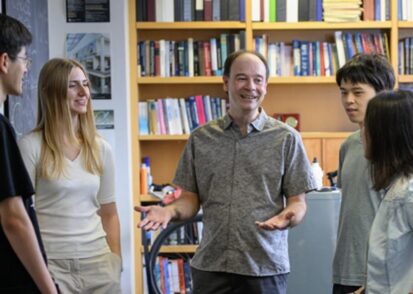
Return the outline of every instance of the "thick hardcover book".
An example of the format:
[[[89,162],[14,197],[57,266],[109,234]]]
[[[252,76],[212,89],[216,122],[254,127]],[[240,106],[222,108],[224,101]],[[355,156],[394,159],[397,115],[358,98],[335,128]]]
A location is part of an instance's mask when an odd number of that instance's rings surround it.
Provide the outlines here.
[[[179,106],[181,121],[183,129],[184,134],[189,134],[190,132],[189,122],[186,110],[186,106],[185,99],[183,98],[179,98]]]
[[[298,20],[298,0],[288,0],[286,3],[286,21],[289,22],[297,22]]]
[[[199,70],[200,76],[204,76],[207,74],[205,74],[204,53],[204,47],[203,45],[204,41],[198,41],[198,52]]]
[[[198,43],[199,42],[195,41],[193,43],[193,62],[194,76],[199,76],[201,75],[199,61],[199,52]]]
[[[182,0],[174,0],[174,21],[177,22],[181,21],[181,8],[180,1]]]
[[[286,20],[286,1],[288,0],[277,0],[276,5],[276,16],[277,22],[285,22]]]
[[[149,124],[148,107],[148,103],[145,101],[141,102],[139,102],[139,134],[142,135],[148,135],[149,133]]]
[[[316,0],[316,21],[322,21],[323,19],[323,15],[322,0]]]
[[[308,20],[311,21],[317,21],[316,14],[316,8],[317,10],[316,4],[316,0],[307,0],[309,1],[308,8]]]
[[[183,0],[183,21],[185,21],[189,22],[194,20],[194,15],[193,10],[194,12],[193,0]]]
[[[239,19],[241,22],[245,22],[245,0],[239,0]]]
[[[152,22],[156,21],[156,9],[155,4],[156,0],[145,0],[147,1],[146,6],[147,4],[147,21],[151,21]]]
[[[212,3],[212,20],[215,21],[220,21],[221,19],[221,14],[220,10],[221,10],[220,4],[220,0],[213,0]]]
[[[239,0],[229,0],[228,3],[228,10],[229,14],[228,17],[229,20],[239,21],[240,19],[240,5]]]
[[[224,21],[229,19],[229,9],[228,11],[229,5],[229,0],[220,0],[220,6],[221,20],[225,20]]]
[[[136,3],[136,21],[139,22],[146,21],[147,14],[146,7],[143,6],[145,5],[147,0],[137,0]]]
[[[309,47],[309,42],[305,41],[301,41],[300,54],[301,52],[301,76],[309,76],[310,74],[310,57],[309,52],[310,54]]]
[[[192,124],[194,130],[196,128],[200,125],[196,102],[195,103],[195,98],[194,96],[190,96],[188,99],[189,107],[191,112]]]
[[[192,131],[194,128],[193,124],[193,120],[190,105],[189,99],[186,99],[185,101],[186,113],[188,121],[190,131]]]
[[[204,0],[195,0],[195,21],[203,21],[204,19]]]
[[[222,33],[220,36],[221,55],[221,63],[223,67],[225,63],[228,53],[227,40],[227,35],[226,33]]]
[[[203,99],[202,95],[196,95],[195,97],[195,101],[197,110],[198,117],[199,119],[199,125],[202,125],[206,123],[205,111],[203,103]]]
[[[346,62],[346,58],[343,40],[342,31],[336,31],[335,34],[335,41],[337,49],[338,65],[340,69]]]
[[[269,22],[275,22],[277,21],[276,14],[276,7],[277,9],[276,4],[277,0],[268,0],[270,1],[269,4]]]
[[[204,21],[212,21],[212,0],[204,0]]]
[[[298,40],[293,40],[292,42],[293,50],[293,54],[294,76],[300,76],[301,74],[301,42]]]
[[[211,51],[210,44],[208,41],[204,41],[203,43],[204,51],[204,59],[205,75],[208,76],[212,76],[212,72],[211,55]]]
[[[309,0],[299,0],[298,7],[298,21],[309,21]]]

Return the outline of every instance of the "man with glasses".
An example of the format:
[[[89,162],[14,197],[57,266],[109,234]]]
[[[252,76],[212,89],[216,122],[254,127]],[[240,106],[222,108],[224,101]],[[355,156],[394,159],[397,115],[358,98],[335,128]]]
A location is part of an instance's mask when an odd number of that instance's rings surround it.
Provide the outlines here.
[[[47,269],[37,221],[33,207],[32,198],[34,192],[29,175],[26,170],[17,145],[13,128],[5,117],[0,114],[0,261],[0,293],[57,293],[57,290]],[[24,25],[15,19],[0,13],[0,106],[6,99],[7,95],[22,95],[23,78],[32,62],[26,54],[26,48],[31,42],[32,38],[31,34]]]

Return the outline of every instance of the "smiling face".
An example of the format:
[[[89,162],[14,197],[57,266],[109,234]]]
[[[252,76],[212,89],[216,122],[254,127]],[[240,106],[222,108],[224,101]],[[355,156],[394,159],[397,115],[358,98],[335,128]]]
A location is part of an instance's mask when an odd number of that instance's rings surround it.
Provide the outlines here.
[[[358,123],[362,127],[367,106],[369,101],[376,95],[376,91],[372,86],[368,84],[364,84],[360,83],[354,84],[348,81],[342,81],[340,86],[341,96],[341,100],[346,113],[352,123]]]
[[[229,99],[229,113],[234,117],[249,116],[256,117],[258,114],[260,106],[265,97],[267,84],[266,79],[266,68],[262,61],[256,56],[252,54],[246,53],[237,57],[231,66],[230,72],[229,76],[224,76],[224,90],[228,93]]]
[[[77,115],[81,114],[85,114],[87,111],[88,100],[90,99],[90,94],[89,81],[86,76],[84,72],[78,67],[74,67],[71,71],[69,76],[68,83],[68,87],[67,94],[69,106],[73,117],[77,117]]]

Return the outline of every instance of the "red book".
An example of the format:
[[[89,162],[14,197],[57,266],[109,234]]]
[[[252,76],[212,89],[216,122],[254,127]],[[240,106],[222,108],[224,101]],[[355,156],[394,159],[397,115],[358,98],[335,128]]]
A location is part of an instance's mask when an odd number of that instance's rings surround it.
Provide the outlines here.
[[[319,46],[320,50],[320,74],[321,76],[325,76],[325,59],[324,54],[328,54],[324,52],[324,47],[322,43],[320,42],[318,42],[317,46]]]
[[[204,21],[212,21],[212,0],[204,0]]]
[[[202,125],[206,123],[205,115],[205,111],[203,103],[203,99],[202,95],[196,95],[195,97],[195,101],[198,115],[199,121],[199,125]]]
[[[212,76],[212,72],[211,55],[210,44],[208,41],[204,41],[206,42],[203,42],[204,54],[204,61],[205,75],[208,76]]]
[[[180,292],[181,294],[185,294],[186,292],[184,270],[184,263],[182,258],[180,258],[177,260],[178,264],[178,268]]]
[[[147,3],[147,12],[148,12],[147,16],[147,20],[152,22],[156,21],[155,16],[155,0],[148,0]]]
[[[159,41],[155,41],[155,76],[160,76],[160,65],[161,67],[160,60],[160,43]]]

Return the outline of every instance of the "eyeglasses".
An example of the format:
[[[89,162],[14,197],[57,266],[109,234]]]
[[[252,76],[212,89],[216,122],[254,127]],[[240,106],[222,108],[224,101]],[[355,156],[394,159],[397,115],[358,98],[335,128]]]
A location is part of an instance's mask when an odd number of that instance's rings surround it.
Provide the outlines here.
[[[25,64],[25,65],[28,69],[30,67],[32,63],[32,59],[29,57],[22,57],[18,56],[15,58],[23,60]]]

